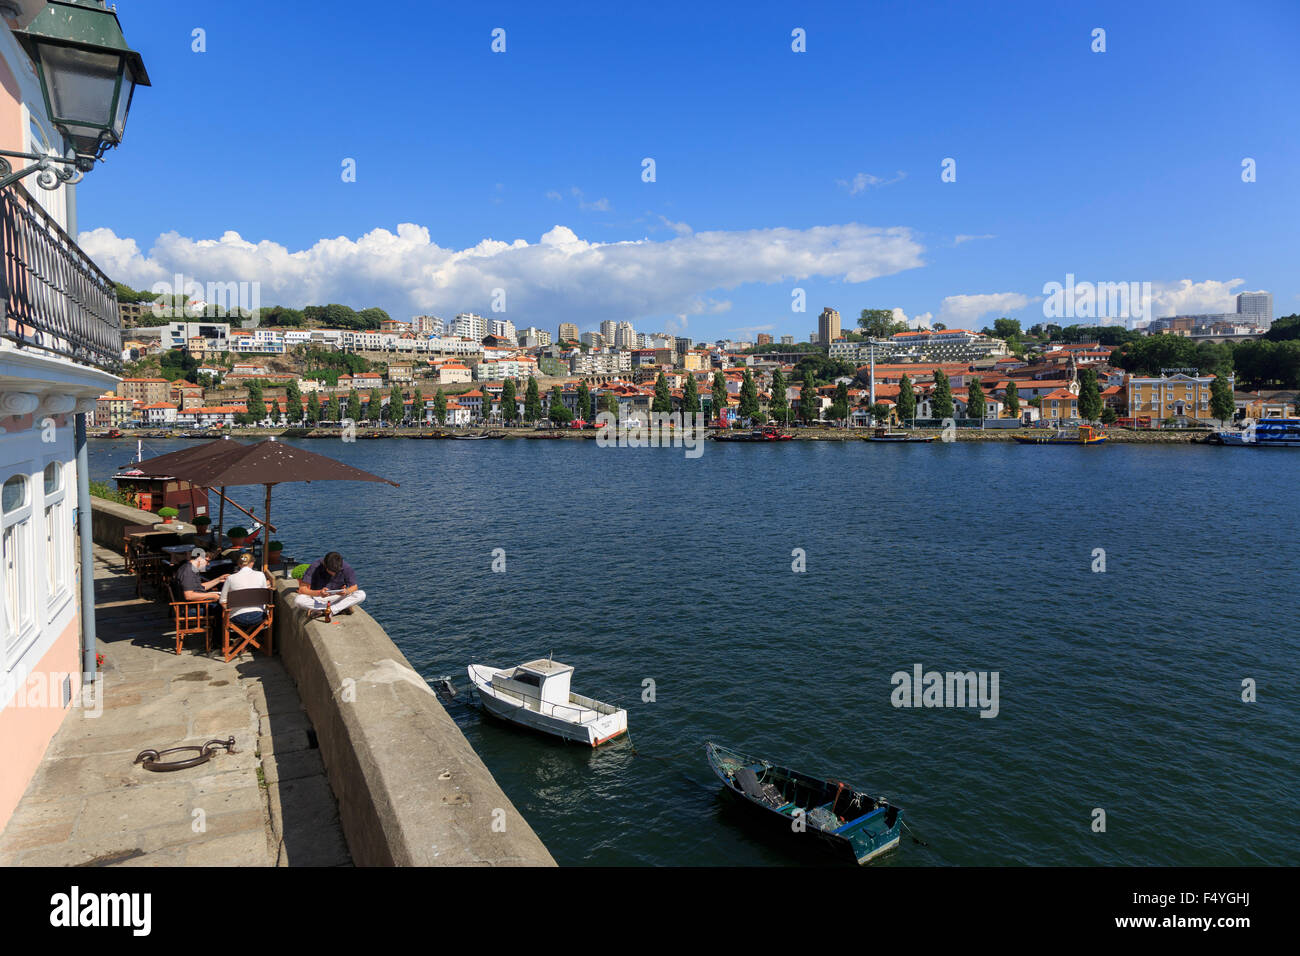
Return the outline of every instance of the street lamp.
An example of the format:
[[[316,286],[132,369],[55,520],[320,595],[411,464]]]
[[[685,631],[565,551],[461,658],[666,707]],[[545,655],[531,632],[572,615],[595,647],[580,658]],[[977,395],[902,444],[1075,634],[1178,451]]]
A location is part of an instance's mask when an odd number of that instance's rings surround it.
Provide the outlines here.
[[[64,183],[77,183],[107,151],[121,142],[135,86],[151,85],[141,57],[127,46],[115,11],[106,8],[101,0],[50,0],[26,29],[15,30],[13,34],[33,62],[41,86],[48,118],[71,144],[65,157],[0,150],[0,156],[18,157],[35,161],[18,172],[10,172],[10,164],[0,161],[5,176],[0,181],[1,189],[32,173],[39,172],[37,183],[47,190]],[[0,0],[0,13],[10,12],[12,5],[6,0]]]

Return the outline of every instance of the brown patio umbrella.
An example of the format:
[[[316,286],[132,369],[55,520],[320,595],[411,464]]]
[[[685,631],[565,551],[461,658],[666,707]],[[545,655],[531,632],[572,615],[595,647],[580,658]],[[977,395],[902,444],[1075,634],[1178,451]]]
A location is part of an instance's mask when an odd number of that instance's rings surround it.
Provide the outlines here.
[[[217,455],[232,454],[236,448],[249,447],[233,441],[226,437],[142,461],[136,464],[134,470],[148,477],[166,477],[187,479],[177,474],[175,470],[207,459]],[[225,493],[225,487],[220,487],[217,492],[220,498],[219,515],[216,530],[216,540],[219,540],[224,526],[224,509],[228,499]],[[232,505],[256,521],[255,516],[233,501]]]
[[[397,483],[345,464],[334,459],[279,442],[272,438],[250,445],[227,442],[231,447],[227,453],[214,453],[170,464],[172,474],[176,477],[204,487],[218,487],[261,484],[267,488],[263,524],[270,530],[271,489],[275,484],[288,482],[339,481],[385,482],[398,488]],[[263,547],[263,569],[266,569],[268,548]]]

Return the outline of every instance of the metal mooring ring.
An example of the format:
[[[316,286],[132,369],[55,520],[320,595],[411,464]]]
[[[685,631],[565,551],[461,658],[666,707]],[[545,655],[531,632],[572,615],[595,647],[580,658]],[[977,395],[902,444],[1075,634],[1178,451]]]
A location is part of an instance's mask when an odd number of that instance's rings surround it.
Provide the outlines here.
[[[159,751],[155,749],[146,749],[138,754],[132,763],[141,763],[145,769],[156,772],[169,772],[188,768],[207,762],[215,752],[214,748],[224,747],[228,753],[236,753],[234,746],[235,741],[233,735],[226,740],[211,740],[200,746],[185,746]],[[160,759],[167,754],[193,751],[197,756],[185,760],[165,762]]]

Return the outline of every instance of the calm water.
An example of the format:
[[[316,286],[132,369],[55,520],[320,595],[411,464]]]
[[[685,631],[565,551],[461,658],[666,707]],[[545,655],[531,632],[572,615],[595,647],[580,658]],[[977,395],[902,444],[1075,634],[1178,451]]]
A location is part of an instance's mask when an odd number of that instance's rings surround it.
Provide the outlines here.
[[[272,512],[289,554],[307,559],[336,548],[358,569],[371,611],[424,676],[463,675],[467,662],[509,665],[549,654],[576,667],[575,690],[626,706],[637,752],[622,743],[589,752],[481,718],[452,704],[452,716],[561,864],[778,864],[792,861],[724,806],[701,751],[706,738],[868,789],[900,805],[928,848],[908,842],[878,865],[1073,864],[1297,864],[1295,808],[1300,797],[1300,639],[1297,635],[1297,478],[1300,455],[1286,450],[1146,447],[1048,448],[976,443],[906,447],[865,444],[709,445],[698,461],[670,449],[598,449],[593,442],[387,440],[303,444],[399,482],[402,488],[352,483],[277,486]],[[890,675],[919,663],[927,670],[999,671],[1000,714],[981,720],[976,709],[895,709]],[[134,453],[134,442],[92,442],[92,475],[104,478]],[[1257,681],[1259,702],[1240,702],[1242,678]],[[507,573],[490,572],[493,548],[506,549]],[[793,548],[806,551],[807,573],[791,573]],[[189,442],[147,442],[146,453],[162,454]],[[1107,833],[1089,829],[1096,807],[1107,812]],[[1093,549],[1105,548],[1107,572],[1092,573]],[[260,511],[260,490],[236,495]],[[655,681],[655,702],[641,701],[646,679]]]

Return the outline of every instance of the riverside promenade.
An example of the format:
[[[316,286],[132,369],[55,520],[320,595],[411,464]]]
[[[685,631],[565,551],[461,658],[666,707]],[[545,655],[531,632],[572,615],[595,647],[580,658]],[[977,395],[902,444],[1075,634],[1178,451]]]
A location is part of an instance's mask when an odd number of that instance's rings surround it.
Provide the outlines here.
[[[192,635],[177,656],[169,605],[135,597],[135,578],[122,572],[121,541],[126,526],[155,522],[158,516],[96,498],[93,513],[97,651],[103,655],[102,714],[94,707],[70,707],[0,839],[0,866],[159,865],[254,866],[555,866],[553,858],[486,768],[431,689],[364,607],[331,622],[311,621],[292,604],[297,581],[279,579],[276,588],[274,657],[247,651],[228,663]],[[218,753],[203,765],[159,774],[133,762],[139,751],[197,745],[234,736],[236,754]]]
[[[71,707],[0,840],[0,866],[233,866],[342,866],[352,862],[310,721],[280,660],[246,653],[229,663],[203,654],[202,637],[190,637],[182,654],[177,656],[167,605],[136,598],[134,577],[121,573],[121,556],[97,545],[94,558],[98,652],[103,655],[102,709]],[[153,773],[132,762],[141,750],[193,745],[234,736],[236,754],[219,751],[204,765],[180,771]]]

